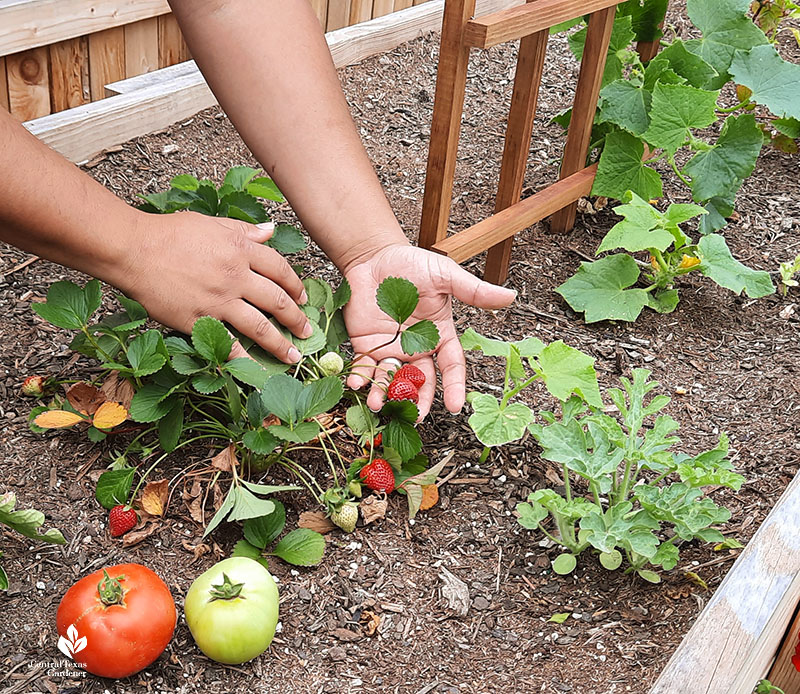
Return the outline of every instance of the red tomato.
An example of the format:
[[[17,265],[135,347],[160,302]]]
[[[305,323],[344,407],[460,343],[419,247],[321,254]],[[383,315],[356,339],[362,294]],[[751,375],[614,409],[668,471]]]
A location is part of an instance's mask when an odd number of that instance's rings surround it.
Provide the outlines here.
[[[123,678],[139,672],[158,658],[172,638],[177,618],[174,601],[166,584],[150,569],[138,564],[124,564],[101,569],[79,580],[64,595],[57,612],[57,628],[60,638],[59,647],[63,652],[72,651],[72,658],[92,674],[110,678]]]

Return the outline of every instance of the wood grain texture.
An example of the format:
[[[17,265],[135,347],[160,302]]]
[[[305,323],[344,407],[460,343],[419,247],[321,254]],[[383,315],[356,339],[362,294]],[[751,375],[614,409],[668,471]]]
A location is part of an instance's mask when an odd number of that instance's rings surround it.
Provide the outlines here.
[[[674,654],[649,694],[750,694],[758,680],[766,675],[800,599],[800,474],[791,483],[743,551]],[[787,694],[793,694],[799,690],[786,689]]]
[[[413,6],[413,0],[394,0],[394,6],[393,11],[399,11]]]
[[[50,62],[50,84],[51,106],[53,113],[90,102],[88,39],[83,37],[64,41],[49,46]]]
[[[394,0],[373,0],[373,18],[381,17],[389,14],[394,11]]]
[[[129,24],[124,27],[126,77],[133,77],[159,69],[159,41],[158,18],[152,18]]]
[[[351,25],[370,20],[372,16],[373,3],[372,0],[351,0],[350,10],[349,25]]]
[[[545,60],[549,34],[547,29],[521,39],[506,133],[495,211],[500,211],[519,201],[522,190],[529,157],[531,136]],[[501,285],[506,280],[514,238],[510,238],[489,249],[484,272],[484,280]]]
[[[136,77],[109,86],[121,95],[25,123],[28,129],[72,161],[84,161],[100,151],[121,142],[168,126],[216,103],[199,70],[192,64],[179,65]],[[431,0],[422,5],[330,33],[326,36],[335,66],[342,67],[389,50],[441,25],[443,1]],[[492,11],[510,5],[520,0],[479,0],[478,6],[481,11]],[[127,89],[125,84],[137,85],[141,88]]]
[[[431,249],[443,254],[460,263],[509,238],[542,220],[569,202],[589,194],[593,184],[597,166],[593,165],[548,187],[541,191],[485,219],[471,227],[437,242]]]
[[[89,65],[90,93],[93,101],[106,98],[105,84],[125,78],[125,50],[124,27],[118,27],[91,34],[88,39],[89,49]]]
[[[7,110],[9,109],[8,88],[6,70],[6,63],[5,58],[0,58],[0,108]]]
[[[549,28],[559,23],[601,10],[615,6],[622,0],[537,0],[539,1],[480,17],[468,22],[464,32],[464,42],[471,47],[486,48],[505,42],[515,40],[527,35]]]
[[[310,3],[316,14],[324,31],[327,23],[327,9],[328,5],[327,0],[310,0]]]
[[[184,40],[179,25],[173,14],[158,17],[158,61],[159,67],[166,67],[190,59],[188,48]]]
[[[47,48],[37,48],[11,55],[6,57],[6,65],[9,108],[12,115],[23,121],[44,116],[51,112],[49,86],[48,52]]]
[[[331,31],[345,27],[349,25],[350,13],[350,0],[328,0],[327,23],[327,31]]]
[[[795,617],[785,635],[775,662],[767,675],[767,679],[775,686],[783,689],[786,694],[790,694],[800,692],[800,674],[792,662],[798,644],[800,633],[800,604],[795,612]]]
[[[0,0],[0,56],[28,49],[51,44],[160,15],[170,11],[166,0]]]
[[[418,244],[423,248],[430,248],[447,235],[452,199],[452,195],[466,84],[466,75],[470,50],[462,41],[464,25],[476,12],[476,0],[448,0],[445,4],[442,29],[433,116],[431,130],[423,205]]]
[[[576,94],[559,177],[564,178],[583,168],[586,164],[592,129],[595,117],[601,84],[606,62],[607,54],[616,13],[616,7],[609,7],[591,14],[589,21],[580,73],[576,89]],[[565,233],[573,228],[576,216],[577,203],[573,203],[553,216],[550,225],[551,231],[555,233]]]

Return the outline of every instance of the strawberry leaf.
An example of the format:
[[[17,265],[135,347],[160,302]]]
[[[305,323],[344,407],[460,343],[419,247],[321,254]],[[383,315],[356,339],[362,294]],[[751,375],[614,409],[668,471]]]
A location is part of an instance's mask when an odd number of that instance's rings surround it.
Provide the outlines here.
[[[410,326],[404,330],[401,335],[401,347],[404,353],[408,355],[433,351],[437,347],[440,337],[439,332],[435,324],[428,320],[423,320]]]
[[[410,318],[417,306],[420,294],[414,284],[405,278],[390,277],[383,280],[379,286],[376,295],[376,300],[380,309],[400,325]]]

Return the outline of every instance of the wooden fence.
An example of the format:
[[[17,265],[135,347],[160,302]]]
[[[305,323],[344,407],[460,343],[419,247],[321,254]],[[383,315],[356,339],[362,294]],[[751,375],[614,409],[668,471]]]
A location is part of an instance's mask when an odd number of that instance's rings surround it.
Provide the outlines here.
[[[0,0],[0,105],[23,122],[105,98],[107,84],[182,62],[191,57],[166,0]],[[428,0],[310,0],[325,30],[330,31],[423,3]]]

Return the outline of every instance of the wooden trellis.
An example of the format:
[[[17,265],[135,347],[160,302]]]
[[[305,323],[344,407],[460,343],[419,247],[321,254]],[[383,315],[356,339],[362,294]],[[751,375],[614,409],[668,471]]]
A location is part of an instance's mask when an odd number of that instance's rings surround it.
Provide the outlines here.
[[[446,0],[442,31],[440,57],[419,244],[462,262],[488,249],[484,278],[495,283],[505,282],[514,235],[550,215],[552,231],[565,232],[574,226],[578,198],[590,194],[596,168],[585,166],[596,107],[618,0],[529,0],[526,4],[473,19],[476,0]],[[494,215],[452,236],[447,236],[469,54],[472,48],[486,48],[517,39],[521,39]],[[586,41],[559,181],[532,196],[520,201],[550,27],[589,14]]]

